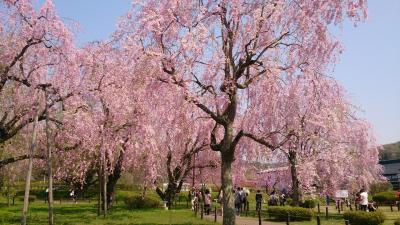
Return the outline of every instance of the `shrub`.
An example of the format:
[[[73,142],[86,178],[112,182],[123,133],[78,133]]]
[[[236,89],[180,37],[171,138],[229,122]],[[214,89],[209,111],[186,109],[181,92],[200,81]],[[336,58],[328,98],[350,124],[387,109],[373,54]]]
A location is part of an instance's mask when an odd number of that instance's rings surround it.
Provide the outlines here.
[[[304,208],[315,208],[318,203],[318,201],[313,199],[308,199],[303,202],[299,204],[301,205],[300,206]]]
[[[394,225],[400,225],[400,218],[398,218],[394,221]]]
[[[353,211],[346,211],[343,216],[345,220],[349,220],[350,224],[353,225],[378,225],[383,223],[385,219],[385,215],[382,212],[378,211],[373,212]]]
[[[33,202],[38,198],[34,195],[29,195],[29,199],[28,197],[29,201],[29,202]],[[19,199],[17,200],[24,201],[24,196],[21,196],[17,198]]]
[[[141,209],[158,208],[160,207],[160,203],[159,199],[147,196],[143,197],[145,198],[143,200],[142,197],[138,195],[133,195],[135,196],[130,196],[126,197],[124,201],[128,208],[131,209]]]
[[[287,205],[291,205],[292,201],[293,201],[292,198],[287,198],[285,204]]]
[[[181,191],[180,193],[177,193],[175,197],[177,201],[181,201],[184,202],[188,201],[188,192]]]
[[[70,192],[69,190],[61,189],[53,189],[53,198],[56,199],[67,199],[71,198],[69,194],[70,194]],[[31,194],[36,196],[36,199],[44,199],[46,195],[45,189],[43,190],[30,190],[30,192]],[[16,193],[17,196],[24,196],[24,190],[21,190]]]
[[[267,208],[268,215],[275,220],[280,221],[286,221],[288,215],[290,216],[290,220],[293,221],[304,221],[308,220],[309,221],[311,220],[313,216],[313,212],[311,210],[300,207],[280,206],[271,206]]]
[[[393,188],[391,183],[387,181],[383,181],[385,182],[378,182],[371,184],[371,186],[369,187],[371,195],[375,195],[376,193],[385,192],[392,190]]]
[[[372,197],[373,201],[374,201],[380,204],[393,204],[396,200],[396,192],[394,191],[388,191],[386,192],[381,192],[376,194]]]

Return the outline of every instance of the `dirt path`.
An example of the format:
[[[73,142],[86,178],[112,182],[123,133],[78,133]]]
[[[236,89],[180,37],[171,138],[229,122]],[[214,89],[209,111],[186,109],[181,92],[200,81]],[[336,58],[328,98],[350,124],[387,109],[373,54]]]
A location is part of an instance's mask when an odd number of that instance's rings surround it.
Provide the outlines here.
[[[258,219],[254,218],[244,217],[237,216],[236,219],[236,225],[259,225],[259,223]],[[282,222],[282,223],[266,221],[262,221],[262,225],[281,225],[286,224]],[[204,217],[208,220],[214,221],[214,215],[208,215]],[[222,218],[219,214],[217,217],[217,221],[221,223],[222,223]]]

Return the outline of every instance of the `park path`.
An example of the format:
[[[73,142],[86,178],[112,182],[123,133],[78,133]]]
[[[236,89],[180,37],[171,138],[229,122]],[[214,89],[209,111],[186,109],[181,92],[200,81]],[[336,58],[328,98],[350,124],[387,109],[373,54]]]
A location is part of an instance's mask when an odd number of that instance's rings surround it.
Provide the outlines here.
[[[236,225],[258,225],[258,219],[256,218],[243,217],[237,216],[236,219]],[[280,223],[276,222],[264,221],[262,221],[262,225],[281,225],[285,224],[284,222]],[[214,215],[205,215],[205,218],[208,220],[214,221]],[[221,223],[222,223],[222,217],[219,215],[218,214],[217,221]]]

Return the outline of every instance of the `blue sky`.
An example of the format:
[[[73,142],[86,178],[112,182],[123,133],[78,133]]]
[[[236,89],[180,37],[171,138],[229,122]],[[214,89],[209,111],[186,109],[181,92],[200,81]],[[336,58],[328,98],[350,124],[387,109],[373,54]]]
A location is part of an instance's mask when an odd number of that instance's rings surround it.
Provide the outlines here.
[[[400,141],[400,40],[400,0],[369,0],[369,18],[364,23],[360,23],[356,28],[350,23],[345,23],[339,35],[346,49],[340,59],[333,74],[346,88],[352,101],[362,109],[360,116],[369,120],[372,124],[379,143],[384,144]],[[55,4],[60,15],[67,21],[71,19],[79,23],[82,29],[76,36],[78,43],[81,45],[87,42],[106,38],[115,30],[118,17],[128,10],[131,4],[131,0],[54,0]]]

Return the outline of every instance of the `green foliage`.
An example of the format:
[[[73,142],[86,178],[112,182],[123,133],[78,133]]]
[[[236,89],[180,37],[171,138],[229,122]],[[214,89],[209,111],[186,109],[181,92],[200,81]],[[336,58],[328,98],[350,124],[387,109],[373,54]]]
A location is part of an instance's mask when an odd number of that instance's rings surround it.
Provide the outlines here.
[[[115,197],[116,200],[118,201],[125,202],[126,198],[135,194],[136,194],[135,192],[127,191],[117,191]]]
[[[308,199],[300,203],[300,207],[307,208],[315,208],[318,203],[318,200],[312,199]]]
[[[310,221],[312,218],[314,214],[311,210],[300,207],[282,206],[271,206],[267,208],[268,215],[275,220],[280,221],[286,221],[288,215],[290,215],[290,220],[293,221]]]
[[[381,160],[389,160],[400,159],[400,142],[398,142],[396,143],[388,144],[383,146],[384,149],[381,151],[380,152],[379,156]]]
[[[374,201],[380,204],[393,204],[396,200],[396,191],[389,191],[385,192],[381,192],[376,194],[372,197],[373,201]]]
[[[346,211],[343,216],[345,220],[349,220],[350,224],[353,225],[378,225],[383,223],[385,219],[385,215],[380,211],[371,212],[355,211]]]
[[[36,202],[34,201],[38,198],[34,195],[29,195],[29,199],[28,197],[29,201],[30,202]],[[24,196],[20,196],[18,199],[18,200],[23,201],[24,201]]]
[[[143,199],[142,197],[138,195],[133,195],[135,196],[129,196],[125,198],[125,203],[129,209],[143,209],[158,208],[161,206],[160,201],[158,198],[152,198],[154,197],[145,196]]]
[[[186,202],[188,199],[188,192],[184,191],[179,192],[181,193],[176,194],[175,198],[177,201]]]
[[[378,182],[371,184],[370,188],[370,194],[373,195],[378,194],[376,193],[391,191],[393,188],[390,182],[384,181],[386,182]]]
[[[292,201],[293,201],[292,198],[287,198],[285,204],[287,205],[291,205]]]
[[[70,197],[69,193],[70,194],[69,190],[58,189],[54,189],[56,190],[53,190],[53,197],[55,200],[64,199],[69,199]],[[31,194],[36,196],[39,199],[44,199],[46,195],[46,194],[45,190],[30,190],[30,192]],[[16,192],[16,196],[24,196],[24,190],[19,190],[21,191]]]
[[[400,225],[400,218],[398,218],[394,221],[394,225]]]

